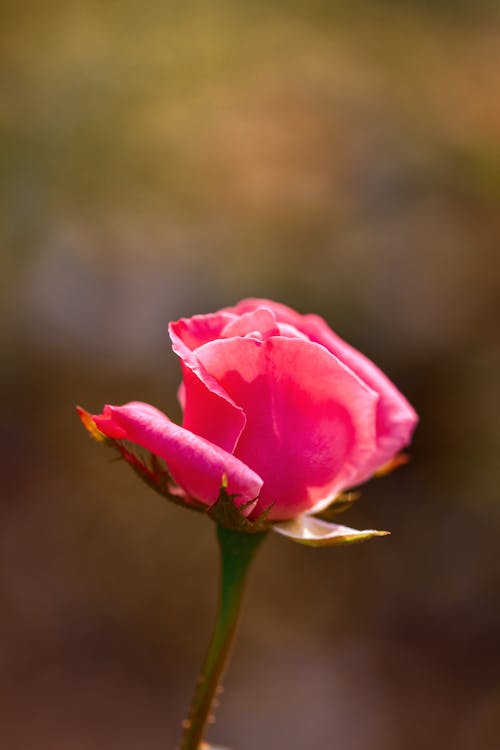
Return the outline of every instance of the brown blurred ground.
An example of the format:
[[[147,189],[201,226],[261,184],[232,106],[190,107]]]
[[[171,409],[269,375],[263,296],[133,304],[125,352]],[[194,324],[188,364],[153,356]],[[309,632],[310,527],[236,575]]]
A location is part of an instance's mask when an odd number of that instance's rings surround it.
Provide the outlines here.
[[[163,502],[85,437],[72,410],[75,401],[96,410],[106,401],[146,400],[179,418],[174,396],[180,372],[165,335],[167,320],[228,305],[247,295],[267,296],[324,316],[336,330],[380,363],[410,398],[422,416],[409,467],[370,485],[345,523],[392,529],[393,537],[346,550],[312,551],[272,538],[261,552],[213,737],[236,750],[496,750],[500,745],[499,373],[498,304],[500,289],[500,16],[497,3],[287,3],[61,2],[3,4],[0,34],[1,88],[0,111],[0,333],[2,340],[0,449],[3,461],[0,515],[0,747],[4,750],[172,750],[211,627],[216,583],[216,551],[210,525]]]

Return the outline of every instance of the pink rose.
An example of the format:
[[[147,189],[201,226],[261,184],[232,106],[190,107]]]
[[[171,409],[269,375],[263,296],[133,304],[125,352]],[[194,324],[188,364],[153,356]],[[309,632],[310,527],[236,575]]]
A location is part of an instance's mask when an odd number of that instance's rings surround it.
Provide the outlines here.
[[[246,299],[231,308],[170,323],[169,329],[173,347],[182,362],[183,380],[179,394],[184,413],[182,428],[149,404],[134,402],[121,406],[106,406],[103,413],[90,418],[101,433],[113,439],[131,441],[164,460],[186,503],[215,504],[224,477],[237,505],[248,504],[245,512],[253,519],[270,506],[269,520],[289,519],[304,513],[312,514],[327,506],[338,492],[364,482],[408,444],[418,417],[406,399],[373,363],[334,334],[322,318],[314,315],[301,315],[286,306],[268,300]]]

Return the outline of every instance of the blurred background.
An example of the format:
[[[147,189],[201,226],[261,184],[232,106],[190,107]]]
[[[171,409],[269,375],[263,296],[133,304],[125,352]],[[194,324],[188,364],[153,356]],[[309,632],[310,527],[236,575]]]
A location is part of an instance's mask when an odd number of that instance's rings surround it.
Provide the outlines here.
[[[245,296],[269,296],[306,312],[320,312],[334,329],[377,362],[401,388],[422,415],[407,468],[364,487],[362,500],[341,521],[352,526],[389,528],[393,536],[349,549],[314,551],[273,536],[258,556],[223,701],[210,737],[235,750],[443,750],[496,750],[500,745],[499,375],[500,221],[500,9],[497,2],[291,0],[272,3],[235,1],[4,2],[0,32],[0,282],[2,498],[0,504],[0,747],[8,750],[173,750],[212,626],[216,588],[216,547],[210,523],[164,502],[84,434],[73,410],[76,401],[95,412],[106,402],[149,401],[179,420],[175,393],[180,374],[165,331],[169,320],[230,305]]]

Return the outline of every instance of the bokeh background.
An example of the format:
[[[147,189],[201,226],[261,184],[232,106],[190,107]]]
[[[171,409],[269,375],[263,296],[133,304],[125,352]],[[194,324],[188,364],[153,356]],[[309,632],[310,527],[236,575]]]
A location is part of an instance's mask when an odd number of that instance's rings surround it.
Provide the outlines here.
[[[358,506],[343,518],[349,525],[392,529],[392,537],[341,550],[308,550],[275,537],[264,546],[255,568],[242,626],[212,738],[236,750],[496,750],[500,745],[499,375],[500,221],[500,9],[497,2],[384,2],[297,0],[274,2],[211,1],[2,2],[0,34],[0,320],[2,384],[0,542],[0,747],[9,750],[173,750],[212,625],[216,587],[216,544],[208,521],[168,505],[87,438],[75,417],[74,402],[98,411],[104,402],[149,401],[179,419],[175,395],[180,369],[167,340],[166,321],[234,303],[243,296],[266,296],[324,316],[338,332],[384,367],[422,415],[409,466],[366,486]]]

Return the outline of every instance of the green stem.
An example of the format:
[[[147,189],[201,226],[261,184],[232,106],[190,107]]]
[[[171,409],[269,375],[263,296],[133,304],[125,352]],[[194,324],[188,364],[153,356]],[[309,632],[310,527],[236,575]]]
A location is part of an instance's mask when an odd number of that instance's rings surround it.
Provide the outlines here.
[[[184,729],[179,750],[199,750],[221,678],[227,661],[236,630],[248,571],[254,555],[267,533],[250,533],[233,531],[218,525],[217,534],[220,551],[220,582],[219,601],[215,628],[193,697],[190,712],[183,724]]]

